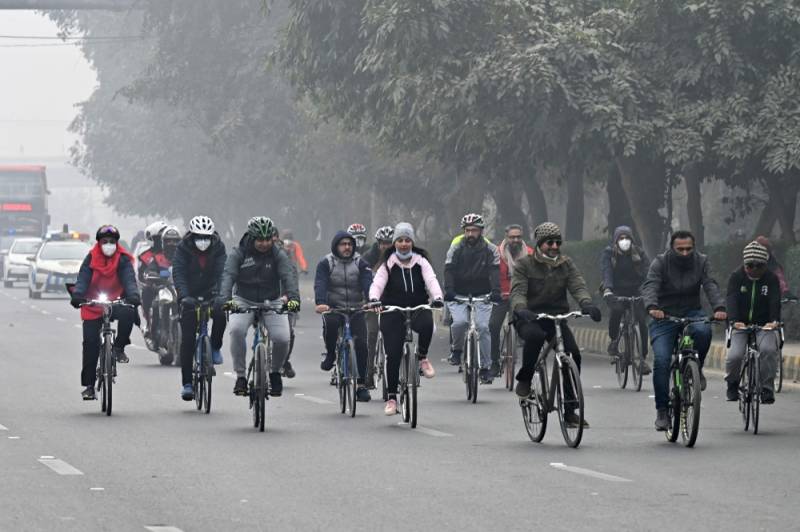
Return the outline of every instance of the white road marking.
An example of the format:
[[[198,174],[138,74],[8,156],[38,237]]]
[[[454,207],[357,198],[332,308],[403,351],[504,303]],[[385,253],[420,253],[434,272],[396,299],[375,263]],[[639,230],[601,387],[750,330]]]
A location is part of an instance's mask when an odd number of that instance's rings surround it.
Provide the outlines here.
[[[145,529],[151,532],[183,532],[182,530],[176,527],[171,526],[159,525],[153,525],[151,526],[144,526]]]
[[[295,397],[314,403],[319,404],[332,404],[332,401],[316,397],[303,394],[295,394]]]
[[[222,374],[226,377],[234,379],[237,377],[231,372],[225,372]]]
[[[39,310],[39,307],[35,305],[31,304],[30,307],[31,309],[35,310]]]
[[[75,324],[74,327],[76,328],[80,328],[78,329],[82,328],[81,324]]]
[[[60,475],[84,475],[81,471],[60,459],[46,458],[40,458],[38,461]]]
[[[46,315],[50,315],[50,312],[49,312],[45,310],[41,310],[41,314]]]
[[[648,395],[648,398],[655,398],[655,395]]]
[[[448,433],[429,428],[420,426],[417,426],[415,430],[418,432],[431,436],[436,437],[452,437],[453,434]],[[400,423],[400,425],[406,425],[406,423]]]
[[[39,459],[52,459],[56,458],[54,456],[44,455],[39,457],[41,458]]]
[[[56,317],[56,320],[59,321],[63,322],[67,320],[66,319],[61,317]]]
[[[102,487],[89,487],[90,491],[104,491],[104,488]]]
[[[18,436],[8,436],[8,439],[13,440],[18,440],[21,438]]]
[[[1,424],[0,425],[0,431],[6,431],[10,430],[8,428]]]
[[[591,387],[594,389],[600,389],[603,387],[600,385],[595,385]]]
[[[569,466],[562,463],[550,463],[550,466],[560,470],[562,470],[590,477],[613,482],[632,482],[632,480],[621,477],[574,466]]]

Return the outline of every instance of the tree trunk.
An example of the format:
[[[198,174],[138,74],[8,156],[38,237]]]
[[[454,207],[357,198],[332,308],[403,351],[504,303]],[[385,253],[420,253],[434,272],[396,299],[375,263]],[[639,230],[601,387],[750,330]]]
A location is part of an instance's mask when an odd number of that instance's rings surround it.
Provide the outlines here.
[[[567,180],[567,202],[565,232],[565,238],[570,241],[579,241],[583,239],[584,209],[584,172],[583,165],[575,164],[569,166]]]
[[[664,229],[664,220],[658,211],[664,204],[664,192],[666,184],[666,173],[663,161],[653,161],[641,155],[637,155],[631,158],[615,157],[620,172],[621,182],[631,208],[631,214],[640,233],[643,247],[650,256],[655,256],[662,248],[662,240]]]
[[[606,189],[608,197],[609,209],[607,220],[608,224],[607,230],[609,238],[611,238],[615,229],[620,226],[626,225],[632,228],[634,234],[642,241],[631,214],[631,208],[624,190],[622,186],[618,165],[611,165],[609,174],[607,178]]]
[[[497,208],[497,233],[500,234],[505,226],[512,224],[526,225],[526,219],[521,207],[521,197],[514,181],[508,174],[503,176],[498,176],[493,182],[492,192]]]
[[[765,179],[769,196],[769,200],[765,210],[771,211],[766,216],[762,211],[762,215],[772,222],[769,226],[770,232],[776,222],[780,225],[782,240],[792,245],[796,243],[796,238],[794,232],[794,224],[796,215],[798,190],[800,190],[800,185],[795,175],[785,175],[781,176],[769,175]],[[769,233],[758,233],[767,235]]]
[[[704,228],[702,206],[701,179],[697,170],[690,167],[685,171],[684,178],[687,195],[687,206],[690,228],[695,237],[695,241],[697,248],[704,249]]]
[[[528,176],[522,177],[521,181],[523,190],[527,199],[529,207],[529,215],[531,228],[549,220],[547,204],[544,194],[534,174]]]

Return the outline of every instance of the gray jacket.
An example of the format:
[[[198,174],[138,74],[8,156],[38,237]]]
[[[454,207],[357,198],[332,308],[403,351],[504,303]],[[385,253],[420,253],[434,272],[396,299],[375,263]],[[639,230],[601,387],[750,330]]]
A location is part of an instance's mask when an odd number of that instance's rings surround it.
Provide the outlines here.
[[[252,238],[246,235],[227,257],[221,284],[221,295],[228,300],[231,299],[234,286],[236,286],[236,295],[247,300],[254,302],[272,301],[286,295],[289,300],[300,301],[300,297],[297,279],[291,260],[285,252],[279,247],[274,245],[268,253],[259,253],[254,249]]]
[[[683,317],[690,311],[702,309],[700,294],[702,288],[711,306],[716,311],[725,311],[725,302],[718,285],[712,276],[711,269],[706,256],[696,251],[688,265],[681,265],[679,259],[674,251],[671,250],[656,257],[651,264],[646,278],[642,286],[642,296],[647,310],[659,309],[672,316]]]

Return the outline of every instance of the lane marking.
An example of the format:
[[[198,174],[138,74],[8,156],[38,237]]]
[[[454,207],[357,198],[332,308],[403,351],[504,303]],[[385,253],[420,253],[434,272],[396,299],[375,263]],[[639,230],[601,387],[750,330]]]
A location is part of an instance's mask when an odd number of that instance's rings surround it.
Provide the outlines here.
[[[600,389],[603,387],[600,385],[595,385],[591,387],[594,389]]]
[[[181,529],[176,527],[163,525],[153,525],[149,526],[144,526],[145,529],[151,532],[183,532]]]
[[[46,458],[40,458],[38,461],[60,475],[84,475],[81,471],[60,459]]]
[[[436,437],[452,437],[453,434],[448,433],[425,427],[419,426],[412,430],[431,436]],[[401,426],[406,426],[409,424],[404,422],[399,422],[398,425]]]
[[[66,320],[65,318],[61,317],[56,317],[57,322],[58,321],[65,322]]]
[[[50,315],[51,313],[45,310],[41,310],[41,314],[46,315]]]
[[[74,324],[74,327],[77,328],[81,329],[82,328],[81,324]]]
[[[232,379],[236,379],[236,376],[231,372],[224,372],[223,374],[224,376]]]
[[[18,436],[8,436],[8,439],[13,440],[18,440],[21,438]]]
[[[333,404],[333,402],[328,400],[316,397],[303,394],[295,394],[295,397],[317,404]]]
[[[10,430],[8,428],[1,424],[0,425],[0,431],[6,431]]]
[[[569,466],[562,463],[550,463],[550,466],[556,469],[567,471],[573,473],[613,482],[632,482],[632,480],[621,477],[574,466]]]
[[[102,487],[89,487],[90,491],[104,491],[104,488]]]

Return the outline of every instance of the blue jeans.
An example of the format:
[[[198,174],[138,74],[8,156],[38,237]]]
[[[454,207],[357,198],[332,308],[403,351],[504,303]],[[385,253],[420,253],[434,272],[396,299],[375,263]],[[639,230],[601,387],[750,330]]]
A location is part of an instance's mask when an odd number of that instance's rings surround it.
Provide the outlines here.
[[[656,409],[667,409],[669,404],[669,395],[668,386],[671,358],[679,329],[679,324],[667,321],[652,320],[649,325],[650,337],[654,356],[653,373],[653,381]],[[694,341],[694,347],[698,352],[701,369],[710,346],[712,338],[711,325],[703,323],[689,325],[688,331]],[[695,310],[687,313],[685,317],[702,317],[706,315],[703,310]]]

